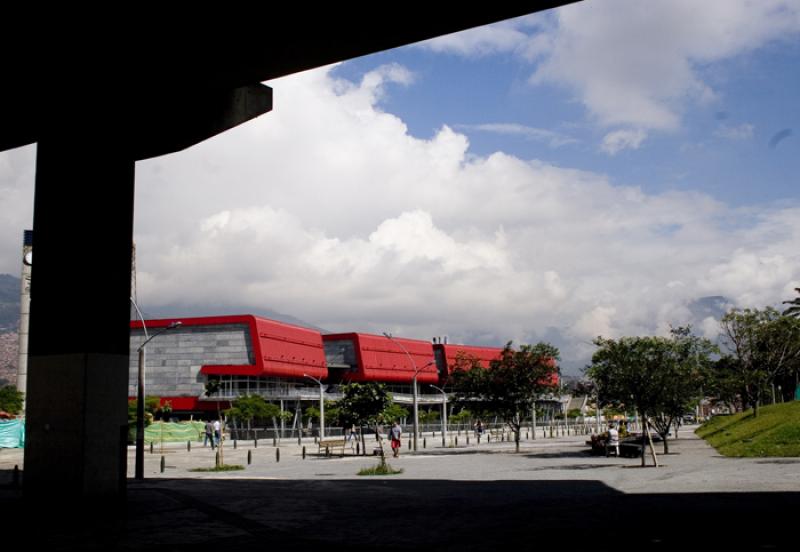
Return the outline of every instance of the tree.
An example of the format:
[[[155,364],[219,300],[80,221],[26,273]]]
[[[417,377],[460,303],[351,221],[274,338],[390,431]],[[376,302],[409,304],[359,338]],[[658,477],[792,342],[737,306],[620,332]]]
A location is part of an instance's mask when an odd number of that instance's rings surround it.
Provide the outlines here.
[[[15,415],[19,414],[22,412],[24,400],[24,393],[17,390],[15,386],[7,385],[0,388],[0,411],[4,411],[10,414]]]
[[[792,316],[782,316],[775,308],[767,307],[763,310],[753,309],[734,309],[724,315],[720,323],[723,331],[722,341],[731,358],[722,366],[732,371],[731,376],[738,382],[743,402],[754,409],[754,416],[758,417],[758,409],[764,395],[778,376],[797,369],[800,358],[800,319]]]
[[[658,407],[653,413],[653,425],[662,438],[665,454],[669,454],[669,442],[668,437],[671,427],[679,423],[683,415],[694,409],[702,398],[704,386],[712,364],[711,355],[718,351],[710,340],[692,335],[691,327],[671,328],[671,353],[665,365],[661,366],[657,376],[661,391]]]
[[[547,343],[520,346],[519,350],[513,350],[510,341],[503,350],[500,358],[491,362],[489,368],[485,369],[474,363],[468,370],[460,369],[454,370],[450,381],[456,392],[456,402],[461,405],[469,405],[470,410],[494,413],[502,418],[515,434],[516,451],[519,451],[522,422],[534,406],[537,398],[542,394],[552,389],[553,374],[557,373],[556,362],[559,358],[559,352],[557,348]]]
[[[787,304],[792,305],[784,310],[782,314],[785,316],[795,317],[796,318],[800,317],[800,296],[788,301],[783,301],[783,304]],[[800,288],[795,288],[795,291],[800,295]]]
[[[246,422],[248,434],[251,432],[253,419],[259,419],[274,418],[280,415],[280,408],[276,405],[271,403],[267,403],[264,398],[258,395],[249,395],[237,398],[233,401],[230,409],[224,411],[225,415],[239,421]]]
[[[592,358],[592,363],[585,372],[596,384],[600,404],[620,408],[635,408],[644,422],[643,435],[649,435],[649,416],[653,416],[656,429],[665,441],[665,453],[669,450],[666,439],[670,427],[676,418],[686,412],[702,393],[704,367],[710,363],[709,356],[714,349],[709,341],[692,336],[688,328],[673,330],[672,338],[656,337],[623,337],[615,340],[599,337],[593,341],[598,348]],[[644,446],[641,465],[645,465]]]
[[[377,382],[369,382],[365,383],[352,383],[341,385],[343,397],[335,403],[338,411],[339,420],[347,426],[354,424],[361,428],[366,425],[374,427],[381,451],[381,466],[386,465],[383,445],[383,440],[378,426],[388,420],[386,412],[392,403],[391,397],[385,385]],[[362,446],[363,444],[363,431],[362,433]]]

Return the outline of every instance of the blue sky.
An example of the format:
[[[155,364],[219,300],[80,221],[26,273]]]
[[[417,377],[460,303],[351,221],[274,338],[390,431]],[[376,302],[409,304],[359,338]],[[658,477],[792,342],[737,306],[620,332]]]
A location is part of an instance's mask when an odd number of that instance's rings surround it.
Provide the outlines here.
[[[671,325],[692,324],[698,333],[714,338],[720,330],[712,313],[724,308],[778,305],[800,287],[800,206],[798,200],[800,120],[800,5],[797,1],[675,0],[664,1],[595,0],[271,81],[275,102],[271,113],[182,152],[137,163],[135,231],[139,304],[145,310],[164,314],[279,311],[333,331],[364,331],[424,339],[448,334],[451,342],[492,345],[549,340],[561,349],[564,372],[576,375],[591,357],[593,337],[665,334]],[[36,149],[31,147],[0,153],[0,272],[18,274],[22,230],[31,226]]]

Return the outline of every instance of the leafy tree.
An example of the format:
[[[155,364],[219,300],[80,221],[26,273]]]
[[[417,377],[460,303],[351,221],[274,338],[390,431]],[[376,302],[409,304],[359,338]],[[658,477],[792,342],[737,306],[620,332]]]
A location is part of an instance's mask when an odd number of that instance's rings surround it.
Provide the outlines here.
[[[262,419],[274,418],[280,415],[280,408],[276,405],[271,403],[267,403],[264,398],[258,395],[250,395],[237,398],[233,401],[230,409],[224,411],[225,415],[238,421],[246,422],[248,434],[251,432],[253,420]]]
[[[709,357],[715,350],[709,340],[692,336],[689,328],[673,329],[671,338],[657,337],[623,337],[616,340],[599,337],[593,341],[598,348],[586,373],[595,383],[601,406],[624,409],[636,409],[644,422],[644,429],[647,434],[649,417],[653,417],[654,427],[662,437],[666,453],[668,449],[667,438],[671,425],[701,398],[705,372],[711,362]],[[643,453],[642,466],[646,462]]]
[[[385,385],[377,382],[357,383],[342,384],[341,389],[343,397],[335,403],[338,411],[339,420],[347,426],[354,424],[360,428],[364,426],[372,426],[378,439],[381,450],[381,465],[385,465],[385,455],[383,447],[383,440],[378,426],[387,421],[392,420],[386,414],[392,402],[391,396]]]
[[[800,317],[800,296],[788,301],[783,301],[783,304],[787,304],[792,305],[784,310],[782,314],[785,316],[795,317],[796,318]],[[795,288],[795,291],[800,295],[800,288]]]
[[[0,410],[15,415],[19,414],[23,411],[24,393],[17,390],[15,386],[7,385],[0,388]]]
[[[666,364],[661,366],[658,374],[661,390],[658,408],[653,413],[653,425],[662,438],[665,455],[669,452],[668,435],[672,426],[680,422],[683,415],[693,410],[702,398],[704,386],[712,365],[711,356],[719,351],[708,339],[692,335],[691,327],[672,328],[670,342],[672,350]]]
[[[450,381],[456,392],[456,401],[460,404],[469,404],[471,410],[496,413],[511,428],[515,435],[516,450],[519,451],[521,427],[524,419],[534,406],[538,396],[552,389],[552,376],[557,370],[555,361],[559,359],[559,352],[557,348],[547,343],[539,343],[535,345],[523,345],[517,350],[513,350],[510,341],[503,350],[500,359],[492,361],[487,370],[473,363],[468,370],[459,369],[454,371]]]
[[[724,316],[720,322],[723,332],[722,341],[730,357],[721,367],[731,370],[729,376],[738,382],[743,401],[754,409],[754,416],[758,417],[758,408],[766,392],[778,376],[797,370],[800,359],[800,318],[789,316],[782,316],[775,308],[767,307],[763,310],[753,309],[733,309]]]

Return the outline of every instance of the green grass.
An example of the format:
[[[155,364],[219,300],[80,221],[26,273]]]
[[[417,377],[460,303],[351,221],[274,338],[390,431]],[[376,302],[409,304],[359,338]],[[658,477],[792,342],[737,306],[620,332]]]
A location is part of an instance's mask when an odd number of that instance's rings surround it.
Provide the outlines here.
[[[696,430],[697,435],[704,439],[723,455],[734,457],[800,457],[800,401],[767,406],[759,408],[759,416],[755,418],[752,410],[728,416],[716,416]]]
[[[362,476],[376,476],[393,475],[403,473],[403,469],[395,469],[391,467],[387,462],[383,464],[379,464],[375,466],[367,468],[363,468],[356,474]]]
[[[241,465],[224,465],[210,468],[193,468],[188,471],[195,472],[221,472],[234,471],[245,470],[245,467]]]

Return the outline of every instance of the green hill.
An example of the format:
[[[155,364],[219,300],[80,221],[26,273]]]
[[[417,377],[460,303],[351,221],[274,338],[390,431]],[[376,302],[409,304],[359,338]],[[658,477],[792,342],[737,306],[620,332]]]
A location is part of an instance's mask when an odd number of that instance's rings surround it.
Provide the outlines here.
[[[696,430],[697,435],[704,439],[723,455],[734,457],[800,457],[800,401],[760,407],[758,418],[754,418],[752,410],[728,416],[716,416]]]

